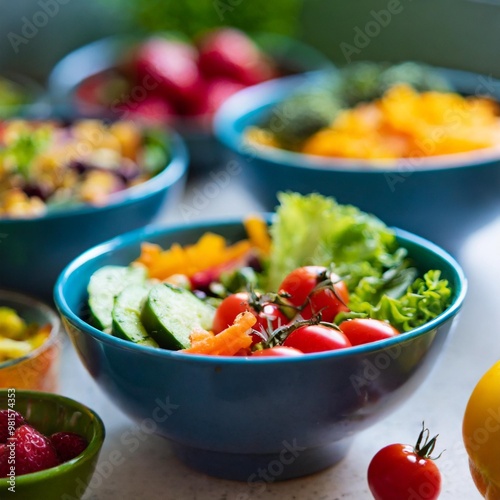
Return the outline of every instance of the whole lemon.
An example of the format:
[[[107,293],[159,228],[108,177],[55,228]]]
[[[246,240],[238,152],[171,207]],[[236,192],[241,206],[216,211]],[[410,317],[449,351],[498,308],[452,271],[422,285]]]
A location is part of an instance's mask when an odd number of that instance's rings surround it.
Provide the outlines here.
[[[463,438],[469,458],[469,465],[474,482],[481,493],[487,500],[500,500],[500,360],[488,370],[481,378],[474,389],[467,404],[463,420]]]

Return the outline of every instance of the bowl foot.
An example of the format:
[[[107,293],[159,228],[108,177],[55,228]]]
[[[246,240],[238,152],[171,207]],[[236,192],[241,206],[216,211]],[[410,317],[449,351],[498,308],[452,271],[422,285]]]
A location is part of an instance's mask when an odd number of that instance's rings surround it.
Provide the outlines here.
[[[172,442],[175,454],[186,465],[200,472],[220,478],[246,482],[250,484],[291,479],[315,473],[327,468],[339,462],[346,454],[351,443],[351,437],[322,446],[313,448],[306,448],[299,446],[295,440],[283,442],[283,448],[279,452],[267,454],[242,454],[210,451],[191,447]]]

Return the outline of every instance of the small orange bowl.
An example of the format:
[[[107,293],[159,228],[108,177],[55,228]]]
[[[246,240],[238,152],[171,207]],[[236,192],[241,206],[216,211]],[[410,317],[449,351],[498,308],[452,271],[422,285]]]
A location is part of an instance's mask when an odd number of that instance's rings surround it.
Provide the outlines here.
[[[41,326],[49,325],[50,333],[42,345],[25,355],[21,357],[5,361],[0,363],[0,388],[8,388],[23,389],[50,392],[58,391],[60,354],[62,347],[63,337],[59,317],[51,307],[37,300],[22,294],[5,290],[0,290],[0,307],[8,307],[14,309],[21,318],[29,324],[36,323]]]

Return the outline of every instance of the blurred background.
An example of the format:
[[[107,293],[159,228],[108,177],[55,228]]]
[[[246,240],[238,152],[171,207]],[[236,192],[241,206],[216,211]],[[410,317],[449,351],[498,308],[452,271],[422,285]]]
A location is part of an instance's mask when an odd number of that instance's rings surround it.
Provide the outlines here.
[[[356,26],[363,28],[372,18],[370,13],[386,9],[390,2],[386,0],[257,0],[185,0],[181,2],[173,0],[24,0],[3,5],[0,20],[0,66],[3,70],[21,72],[43,82],[52,68],[63,55],[84,44],[107,35],[128,32],[136,33],[160,30],[178,31],[190,37],[195,37],[216,26],[234,26],[250,32],[261,31],[292,35],[318,48],[339,64],[346,64],[344,43],[353,46]],[[391,22],[364,47],[351,53],[351,59],[396,60],[415,59],[439,65],[464,69],[500,76],[499,42],[500,0],[394,0],[397,13],[397,22]]]

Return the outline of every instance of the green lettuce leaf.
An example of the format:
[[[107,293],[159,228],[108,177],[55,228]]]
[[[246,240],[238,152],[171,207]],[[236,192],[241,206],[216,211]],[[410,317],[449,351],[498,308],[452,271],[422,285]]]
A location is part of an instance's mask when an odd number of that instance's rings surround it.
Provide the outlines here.
[[[449,305],[451,298],[451,291],[448,281],[441,278],[441,272],[437,270],[430,270],[421,277],[416,279],[399,298],[386,294],[382,295],[376,303],[364,300],[369,294],[365,295],[359,290],[350,296],[349,306],[352,312],[339,314],[335,319],[336,324],[352,317],[368,317],[387,321],[398,330],[402,332],[411,330],[428,322],[443,312]]]
[[[447,281],[440,278],[440,270],[430,270],[420,277],[407,255],[406,249],[399,247],[394,232],[377,218],[349,205],[340,205],[333,199],[318,194],[302,195],[295,193],[278,193],[280,204],[270,230],[273,242],[270,256],[265,268],[267,277],[265,289],[276,292],[285,276],[298,267],[309,265],[319,265],[328,267],[345,281],[350,293],[349,307],[351,312],[338,314],[336,322],[355,317],[369,317],[388,321],[400,331],[408,331],[429,321],[444,311],[450,302],[451,290]]]

